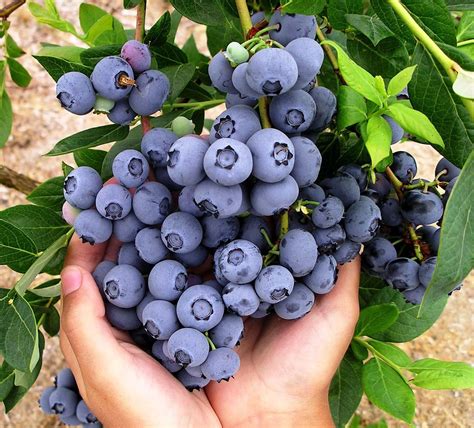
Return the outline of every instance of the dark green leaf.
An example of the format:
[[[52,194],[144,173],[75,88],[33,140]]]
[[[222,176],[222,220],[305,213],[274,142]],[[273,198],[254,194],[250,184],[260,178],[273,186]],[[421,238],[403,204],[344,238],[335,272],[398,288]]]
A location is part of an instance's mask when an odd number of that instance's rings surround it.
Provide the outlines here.
[[[27,197],[28,200],[34,204],[37,205],[49,208],[57,212],[61,211],[62,206],[65,201],[63,193],[64,176],[55,177],[44,182],[34,189]]]
[[[24,88],[28,86],[32,78],[28,71],[22,66],[19,62],[12,58],[7,58],[7,62],[9,67],[11,77],[14,82],[19,86]]]
[[[358,35],[347,41],[347,46],[350,56],[361,66],[374,75],[380,75],[386,78],[391,78],[408,65],[409,59],[408,53],[403,43],[394,37],[383,39],[375,48],[369,40],[362,35]]]
[[[21,49],[13,38],[8,34],[6,38],[5,43],[7,51],[8,56],[12,58],[18,58],[25,54],[25,52]]]
[[[174,102],[176,98],[177,98],[192,79],[195,71],[195,64],[182,64],[177,66],[163,68],[161,71],[166,74],[170,82],[171,88],[170,93],[168,98],[170,102]]]
[[[282,10],[286,13],[294,13],[308,15],[316,15],[321,13],[324,8],[326,4],[326,0],[284,0],[282,6]]]
[[[243,37],[242,32],[240,27],[240,23],[238,19],[232,19],[228,25],[224,26],[208,26],[206,30],[208,48],[212,56],[213,55],[217,54],[220,50],[225,49],[230,42],[235,41],[240,43],[243,42]]]
[[[237,9],[233,0],[171,0],[170,2],[179,13],[184,16],[195,22],[206,25],[220,26],[222,29],[226,28],[234,17],[238,17]]]
[[[128,126],[114,125],[106,125],[86,130],[65,138],[56,144],[54,148],[49,153],[48,151],[47,156],[56,156],[77,151],[78,150],[99,146],[108,143],[122,140],[127,137],[129,130]]]
[[[367,117],[367,108],[365,98],[350,87],[345,85],[340,87],[337,97],[337,125],[338,131],[357,123],[364,121]]]
[[[171,26],[170,31],[168,35],[167,42],[174,44],[176,35],[182,16],[177,10],[174,10],[171,14]]]
[[[372,166],[374,168],[383,160],[390,156],[391,150],[391,144],[392,134],[390,126],[387,121],[380,116],[372,116],[369,120],[367,126],[367,134],[365,144],[367,150],[371,158]]]
[[[45,207],[32,205],[17,205],[0,212],[0,220],[4,221],[20,229],[34,243],[37,250],[42,251],[49,247],[53,243],[61,236],[67,233],[70,228],[60,216],[50,209]]]
[[[458,42],[471,39],[474,39],[474,10],[464,12],[460,21],[457,29],[457,33],[456,37]]]
[[[461,362],[444,361],[428,358],[416,361],[406,369],[416,374],[413,384],[420,387],[431,390],[452,389],[470,389],[474,388],[474,368],[467,363]]]
[[[431,327],[441,314],[447,301],[447,297],[438,301],[426,307],[424,312],[418,318],[419,307],[406,302],[403,296],[400,292],[389,287],[383,280],[363,274],[361,276],[359,299],[362,307],[387,303],[393,303],[399,308],[399,316],[395,323],[382,333],[374,334],[373,337],[380,341],[391,342],[408,342],[419,336]]]
[[[459,11],[468,10],[466,11],[472,10],[472,1],[470,0],[446,0],[446,3],[449,10],[454,11]]]
[[[369,400],[378,407],[397,418],[409,423],[412,421],[415,411],[415,397],[413,392],[401,375],[381,360],[377,358],[372,358],[369,362],[364,365],[362,372],[364,390]]]
[[[0,369],[0,401],[3,401],[8,395],[12,389],[14,385],[14,368],[4,361]]]
[[[368,340],[368,342],[374,349],[384,357],[394,363],[398,366],[402,368],[408,367],[412,364],[412,360],[403,350],[396,346],[390,343],[383,342],[372,339]]]
[[[124,0],[123,5],[124,3],[124,8],[129,9],[136,7],[142,0]]]
[[[198,135],[200,135],[203,129],[204,125],[205,115],[205,111],[201,109],[200,110],[196,110],[192,115],[191,119],[195,126],[194,133]]]
[[[352,339],[350,347],[354,355],[358,360],[363,361],[367,359],[369,354],[367,348],[363,346],[357,341]]]
[[[474,71],[474,56],[469,54],[458,48],[453,46],[442,43],[437,43],[440,48],[452,59],[458,63],[463,69],[470,71]],[[473,19],[474,22],[474,16]]]
[[[80,63],[81,61],[80,54],[86,49],[79,47],[71,46],[44,45],[37,54],[39,56],[53,57],[63,59],[69,61],[73,63]]]
[[[412,60],[413,64],[418,64],[417,68],[409,85],[409,90],[413,107],[426,115],[440,133],[445,145],[445,149],[439,151],[458,167],[463,165],[474,148],[474,123],[460,99],[452,90],[452,84],[433,57],[419,44],[416,49]]]
[[[444,147],[443,140],[434,126],[424,114],[411,108],[404,103],[397,102],[390,105],[387,110],[386,114],[391,117],[407,132],[415,136],[416,137],[429,142],[442,148]]]
[[[159,68],[170,66],[178,65],[187,63],[187,59],[186,55],[182,50],[175,46],[169,43],[166,43],[158,48],[154,49],[152,47],[152,53],[156,61]]]
[[[382,332],[386,330],[397,320],[399,313],[397,306],[394,304],[382,304],[365,307],[361,312],[355,331],[355,336],[370,336],[375,333]]]
[[[59,332],[60,324],[60,319],[59,314],[55,307],[50,307],[45,317],[43,324],[44,329],[48,334],[48,335],[52,337],[56,336]]]
[[[186,55],[188,59],[188,61],[196,66],[203,62],[208,62],[209,58],[200,53],[196,45],[195,37],[191,35],[186,42],[182,49]]]
[[[2,59],[1,61],[0,59],[0,96],[2,96],[4,91],[6,77],[6,73],[7,65],[6,59]]]
[[[440,299],[444,300],[449,292],[465,279],[474,266],[474,223],[474,215],[473,211],[474,203],[474,150],[465,165],[448,200],[443,219],[437,263],[433,277],[426,292],[419,311],[423,316],[434,303]]]
[[[0,264],[7,265],[12,269],[18,272],[25,272],[34,261],[38,254],[38,250],[32,240],[23,232],[18,228],[3,220],[0,220]]]
[[[107,56],[119,55],[121,51],[121,45],[109,45],[107,46],[101,46],[90,48],[81,52],[80,57],[83,64],[90,67],[94,67],[100,60]]]
[[[4,91],[0,98],[0,116],[2,119],[0,122],[0,148],[4,147],[10,135],[12,127],[13,119],[13,115],[11,103],[10,99],[6,91]]]
[[[31,295],[37,296],[45,298],[60,297],[60,278],[54,278],[43,283],[27,291],[25,298]]]
[[[62,168],[63,173],[64,177],[65,177],[71,173],[74,169],[74,168],[63,161],[61,166]]]
[[[411,32],[401,20],[386,0],[371,0],[371,5],[377,15],[383,22],[394,34],[398,38],[407,42],[410,49],[414,44],[414,37]]]
[[[78,167],[79,166],[88,166],[94,169],[100,173],[102,169],[102,165],[107,152],[102,150],[85,149],[74,152],[74,159]]]
[[[154,47],[158,48],[166,42],[171,29],[171,16],[169,12],[165,12],[161,17],[150,29],[145,36],[144,43]]]
[[[74,63],[70,61],[60,58],[42,56],[33,56],[50,75],[57,82],[61,76],[68,72],[75,71],[83,73],[89,76],[93,70],[88,67],[78,63]]]
[[[329,20],[332,27],[339,30],[343,30],[347,28],[347,23],[345,17],[348,14],[362,14],[363,10],[363,0],[328,0],[328,4],[327,11]]]
[[[6,362],[16,369],[23,371],[29,371],[33,359],[33,355],[37,346],[38,337],[36,324],[33,312],[31,308],[25,299],[12,290],[0,300],[0,351]]]
[[[198,101],[207,101],[213,99],[212,95],[204,88],[193,81],[191,81],[184,89],[182,93],[182,97],[192,99]]]
[[[79,17],[81,28],[86,34],[89,30],[99,19],[108,14],[107,12],[95,5],[86,3],[81,3],[79,10]]]
[[[363,394],[362,381],[362,363],[356,359],[348,351],[342,361],[331,383],[329,394],[329,400],[332,416],[336,427],[344,427],[358,407]]]
[[[345,17],[348,23],[358,30],[368,38],[369,38],[375,47],[382,40],[394,35],[392,31],[375,15],[369,16],[365,15],[351,14],[346,14]]]

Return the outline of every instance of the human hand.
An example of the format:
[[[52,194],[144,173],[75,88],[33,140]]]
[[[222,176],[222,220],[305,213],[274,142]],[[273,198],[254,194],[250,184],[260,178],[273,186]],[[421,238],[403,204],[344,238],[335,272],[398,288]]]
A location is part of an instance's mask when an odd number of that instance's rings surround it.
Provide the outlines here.
[[[309,314],[297,321],[287,321],[274,316],[261,319],[248,318],[245,323],[245,336],[241,345],[237,350],[241,360],[240,370],[234,379],[227,383],[219,383],[211,382],[206,388],[206,393],[210,403],[224,426],[282,426],[286,427],[297,426],[325,427],[333,426],[328,400],[328,394],[330,383],[350,343],[359,314],[358,291],[360,272],[360,258],[340,267],[337,284],[329,294],[316,297],[316,305]]]
[[[96,284],[91,274],[98,263],[104,259],[115,260],[118,247],[117,242],[91,246],[83,243],[75,236],[70,243],[64,269],[62,273],[62,310],[60,340],[61,348],[78,384],[81,395],[91,410],[106,427],[156,427],[202,426],[209,427],[220,426],[219,421],[209,402],[204,391],[190,393],[170,374],[150,356],[133,344],[128,335],[111,327],[105,316],[105,307]]]

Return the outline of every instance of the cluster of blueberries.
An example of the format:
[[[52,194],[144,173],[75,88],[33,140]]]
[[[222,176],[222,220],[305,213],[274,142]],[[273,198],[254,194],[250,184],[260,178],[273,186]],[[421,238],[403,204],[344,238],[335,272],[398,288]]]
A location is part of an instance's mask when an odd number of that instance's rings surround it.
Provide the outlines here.
[[[110,121],[120,125],[129,125],[138,115],[147,116],[154,114],[160,110],[169,94],[170,88],[170,83],[166,75],[159,71],[151,69],[152,57],[148,46],[135,40],[130,40],[123,45],[120,56],[109,56],[102,59],[96,64],[90,77],[80,72],[68,72],[57,81],[56,94],[61,106],[70,112],[79,115],[84,115],[93,111],[107,114]]]
[[[53,414],[58,415],[62,423],[73,426],[81,426],[84,428],[101,428],[102,425],[89,409],[81,397],[74,377],[72,372],[69,368],[65,368],[58,373],[55,379],[54,385],[45,389],[40,396],[39,403],[41,410],[46,414]]]

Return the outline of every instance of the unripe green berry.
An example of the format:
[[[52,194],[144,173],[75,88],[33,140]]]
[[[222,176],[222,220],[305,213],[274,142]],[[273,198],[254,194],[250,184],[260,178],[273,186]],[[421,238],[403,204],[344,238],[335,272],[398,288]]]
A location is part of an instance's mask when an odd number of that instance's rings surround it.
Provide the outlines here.
[[[94,113],[97,114],[109,114],[115,105],[115,102],[107,99],[100,96],[97,96],[96,101],[94,108]]]
[[[249,52],[237,42],[231,42],[227,47],[226,52],[226,56],[231,63],[238,65],[247,62],[249,58]]]
[[[171,128],[174,133],[179,137],[180,137],[194,133],[195,125],[189,118],[188,120],[186,117],[180,116],[179,116],[172,121]]]

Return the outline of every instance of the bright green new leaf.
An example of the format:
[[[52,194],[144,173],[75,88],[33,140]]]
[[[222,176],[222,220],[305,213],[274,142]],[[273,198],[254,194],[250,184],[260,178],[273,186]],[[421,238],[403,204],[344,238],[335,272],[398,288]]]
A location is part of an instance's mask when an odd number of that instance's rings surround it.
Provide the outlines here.
[[[386,114],[391,117],[407,132],[417,137],[427,141],[434,145],[444,148],[444,143],[439,133],[425,114],[411,108],[403,103],[394,103],[389,106]]]
[[[355,336],[369,336],[375,333],[382,332],[391,326],[397,319],[399,315],[399,310],[395,304],[382,304],[378,305],[370,306],[361,311],[359,319],[355,329]]]
[[[37,54],[38,56],[42,56],[58,58],[63,59],[69,61],[73,63],[81,63],[81,53],[85,51],[85,49],[80,47],[72,46],[66,46],[46,45],[41,48]]]
[[[17,85],[24,88],[28,86],[31,81],[32,77],[29,73],[19,62],[12,58],[7,58],[7,61],[12,79]]]
[[[337,96],[337,126],[338,130],[341,130],[357,123],[364,121],[367,117],[367,107],[365,98],[360,94],[348,86],[342,85],[339,89]]]
[[[372,166],[374,168],[383,160],[390,156],[391,152],[391,139],[392,137],[390,125],[381,116],[372,116],[367,123],[367,135],[365,141],[366,148],[371,158]]]
[[[72,23],[63,19],[59,16],[58,12],[54,5],[54,2],[48,1],[45,2],[45,7],[44,7],[37,3],[32,1],[28,2],[28,7],[30,11],[39,23],[42,23],[56,29],[60,31],[69,33],[79,37],[75,28]]]
[[[86,3],[81,3],[79,10],[79,17],[81,28],[86,34],[94,24],[101,18],[105,15],[109,14],[104,10],[99,7],[92,4]]]
[[[4,146],[8,140],[11,132],[13,121],[13,115],[11,102],[9,97],[6,91],[3,91],[0,97],[0,116],[2,119],[0,122],[0,148]],[[0,79],[1,81],[1,74]]]
[[[327,44],[333,47],[337,51],[338,55],[339,68],[344,79],[349,86],[356,91],[379,106],[382,106],[383,102],[383,98],[376,88],[375,78],[368,72],[351,60],[341,46],[334,42],[326,39],[322,44]]]
[[[415,409],[415,397],[413,391],[402,376],[391,367],[381,360],[377,358],[372,358],[369,362],[365,364],[362,371],[362,375],[364,390],[369,400],[378,407],[397,418],[409,423],[413,420]]]
[[[470,389],[474,388],[474,368],[467,363],[461,362],[444,361],[428,358],[416,361],[411,365],[405,368],[416,374],[415,379],[411,382],[415,385],[423,388],[432,390],[451,389]]]
[[[460,21],[457,29],[457,33],[456,37],[458,42],[465,41],[465,40],[474,39],[474,10],[464,12]]]
[[[399,94],[408,84],[411,80],[414,72],[416,68],[416,64],[415,66],[408,67],[401,71],[390,80],[388,87],[388,96],[395,96]]]
[[[5,43],[7,51],[8,56],[12,58],[16,58],[20,57],[26,53],[21,49],[13,38],[8,34],[6,38]]]
[[[393,344],[372,339],[368,339],[368,344],[374,348],[380,354],[387,359],[391,361],[401,368],[407,367],[412,364],[411,358],[400,348]]]

